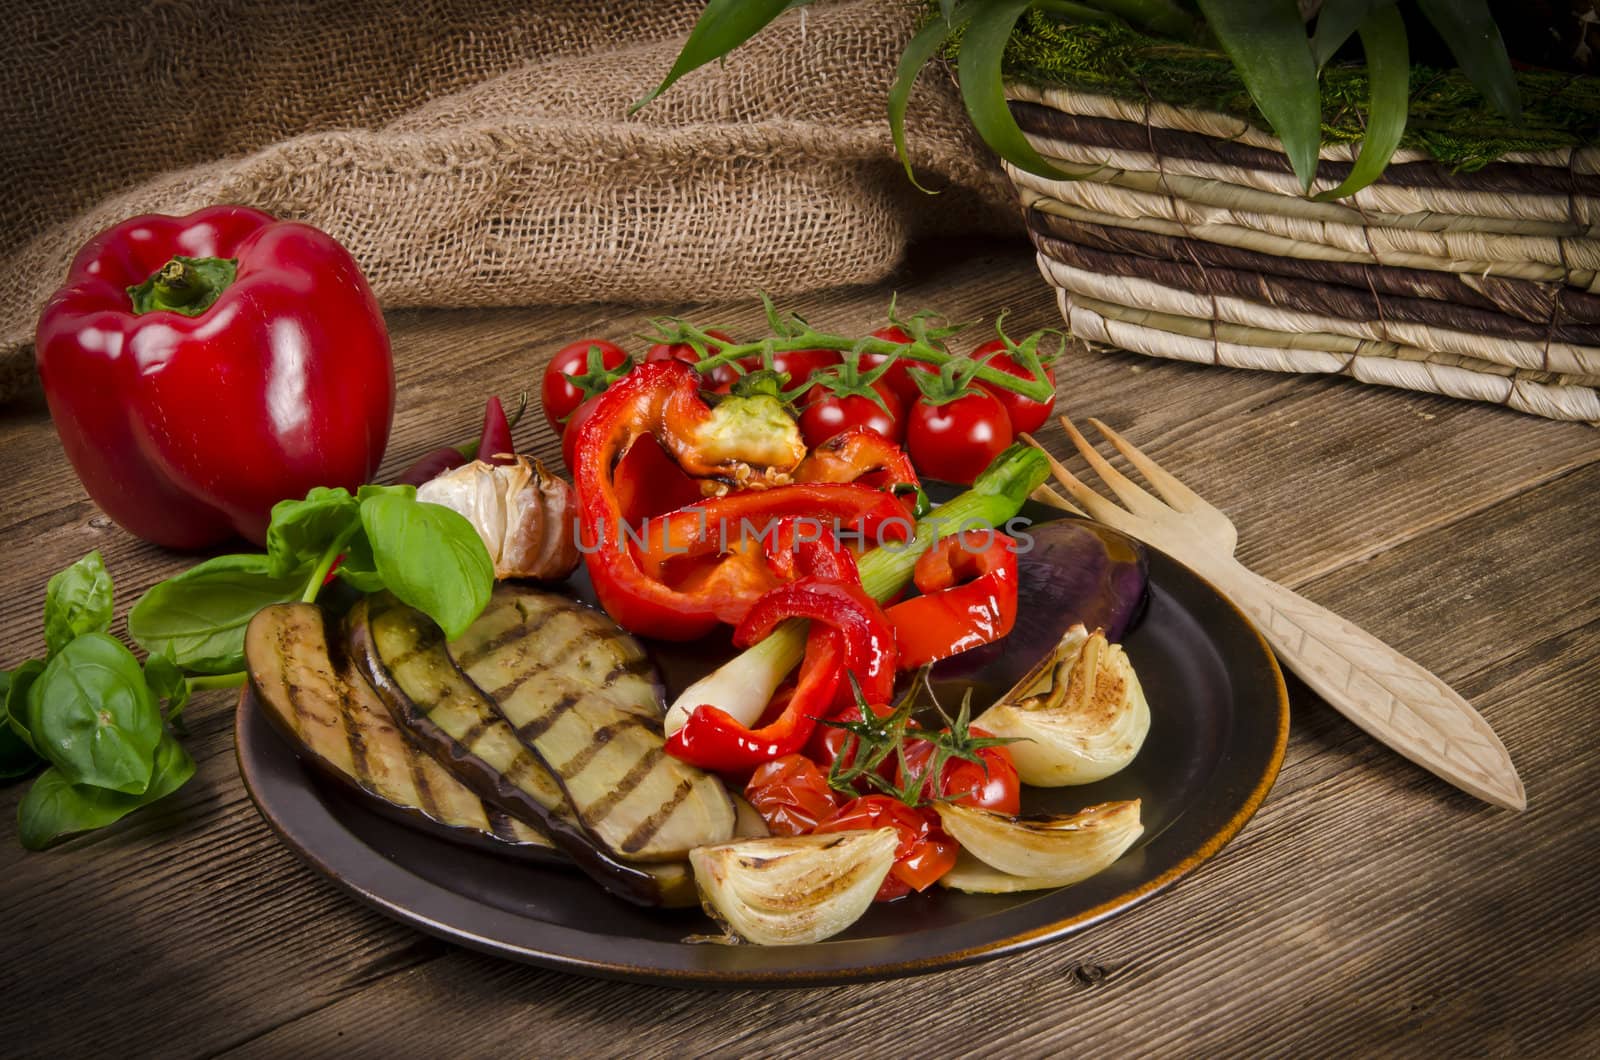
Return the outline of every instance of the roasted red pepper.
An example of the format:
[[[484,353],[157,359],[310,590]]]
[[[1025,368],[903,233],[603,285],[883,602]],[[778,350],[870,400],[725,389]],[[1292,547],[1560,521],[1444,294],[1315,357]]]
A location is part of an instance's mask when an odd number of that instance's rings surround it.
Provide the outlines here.
[[[698,376],[687,365],[671,360],[642,364],[599,397],[593,411],[575,428],[574,475],[581,515],[580,544],[600,603],[615,620],[633,632],[676,641],[704,636],[717,622],[738,623],[760,596],[780,580],[767,566],[758,537],[782,516],[801,515],[856,524],[874,513],[908,524],[877,490],[845,485],[784,485],[806,452],[794,423],[774,396],[730,397],[712,408],[700,397]],[[616,469],[620,456],[646,437],[653,438],[685,473],[743,489],[643,524],[627,519]],[[755,528],[754,536],[738,533],[746,522]],[[732,524],[727,541],[721,532]]]
[[[888,608],[887,613],[894,627],[900,668],[914,668],[1002,638],[1011,631],[1016,618],[1018,593],[1016,544],[1011,537],[988,530],[971,530],[942,539],[916,561],[912,579],[921,595]]]
[[[796,482],[857,483],[878,488],[913,487],[919,486],[919,478],[910,459],[899,445],[868,428],[856,427],[840,433],[817,447],[796,470]]]
[[[844,582],[809,578],[783,585],[762,596],[738,627],[734,643],[743,648],[762,640],[778,623],[798,617],[812,621],[798,683],[779,718],[757,729],[750,729],[719,708],[700,705],[666,742],[668,753],[698,766],[723,773],[743,773],[782,756],[799,752],[809,740],[818,718],[829,716],[842,687],[847,687],[846,672],[854,675],[869,700],[886,699],[892,690],[895,668],[893,633],[880,607],[858,587]]]
[[[170,547],[199,548],[240,534],[261,544],[273,504],[319,485],[355,488],[376,473],[388,438],[395,392],[389,341],[378,305],[352,257],[328,235],[301,223],[281,222],[258,210],[232,206],[203,209],[183,218],[146,214],[102,232],[81,250],[40,318],[36,338],[37,366],[62,445],[89,494],[110,517],[137,536]]]

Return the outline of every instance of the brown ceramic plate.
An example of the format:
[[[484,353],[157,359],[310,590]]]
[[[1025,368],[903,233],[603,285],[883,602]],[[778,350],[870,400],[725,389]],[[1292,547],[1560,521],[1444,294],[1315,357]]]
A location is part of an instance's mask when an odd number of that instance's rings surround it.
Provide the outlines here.
[[[1151,704],[1152,726],[1143,750],[1127,770],[1092,786],[1026,791],[1029,811],[1065,812],[1108,800],[1141,798],[1146,834],[1115,865],[1092,879],[1060,890],[1003,896],[968,895],[940,890],[873,908],[846,933],[821,944],[796,947],[727,946],[683,941],[713,928],[700,912],[645,910],[611,898],[576,872],[524,863],[449,842],[376,814],[302,765],[248,693],[240,700],[236,748],[244,782],[261,813],[291,848],[344,889],[399,920],[466,946],[547,967],[605,977],[675,983],[796,985],[915,974],[985,959],[1053,940],[1113,915],[1169,886],[1213,855],[1242,827],[1266,795],[1280,766],[1288,730],[1288,699],[1274,658],[1251,624],[1206,582],[1173,560],[1151,551],[1149,610],[1124,640]],[[716,661],[715,653],[669,648],[663,662],[671,686]],[[1057,514],[1031,505],[1026,514],[1041,521]]]

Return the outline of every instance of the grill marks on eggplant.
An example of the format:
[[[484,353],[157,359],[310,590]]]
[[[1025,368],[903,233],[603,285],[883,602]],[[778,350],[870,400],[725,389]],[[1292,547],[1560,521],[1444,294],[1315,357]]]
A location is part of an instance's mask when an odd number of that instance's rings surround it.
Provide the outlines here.
[[[421,817],[454,839],[544,858],[557,857],[548,840],[529,826],[490,809],[437,762],[405,730],[396,725],[389,712],[346,658],[332,658],[322,612],[313,605],[289,604],[266,608],[252,620],[245,639],[251,681],[258,701],[271,723],[292,740],[298,753],[328,775],[372,801],[380,809],[413,821]]]
[[[595,611],[554,594],[500,587],[487,611],[449,649],[474,684],[491,692],[497,710],[558,779],[581,823],[607,848],[633,860],[652,861],[683,857],[693,847],[726,840],[732,833],[735,814],[720,780],[665,755],[659,730],[660,702],[651,683],[639,673],[643,652],[625,640],[619,653],[616,627]]]

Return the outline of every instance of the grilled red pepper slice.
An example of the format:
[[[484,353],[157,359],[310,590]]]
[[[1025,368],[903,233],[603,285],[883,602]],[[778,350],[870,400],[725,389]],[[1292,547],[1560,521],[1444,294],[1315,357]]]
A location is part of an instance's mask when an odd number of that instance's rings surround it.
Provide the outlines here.
[[[912,668],[948,657],[1003,637],[1013,628],[1017,611],[1017,557],[1014,539],[988,530],[971,530],[942,539],[916,561],[913,582],[922,594],[892,607],[886,611],[895,630],[900,668]]]
[[[781,577],[791,580],[798,577],[813,577],[859,585],[860,577],[854,555],[840,544],[832,532],[805,517],[792,517],[779,521],[766,544],[766,556],[769,567]]]
[[[914,504],[914,497],[909,497],[920,485],[919,477],[909,457],[899,445],[868,428],[856,427],[842,432],[815,448],[796,470],[795,477],[798,482],[856,483],[897,493],[907,505]]]
[[[90,496],[113,520],[140,537],[169,547],[198,548],[241,534],[261,544],[274,502],[304,496],[312,486],[358,487],[377,471],[388,437],[395,392],[387,331],[376,301],[352,257],[329,236],[304,224],[281,222],[258,210],[229,205],[204,209],[183,217],[145,215],[112,227],[84,246],[40,317],[36,338],[36,361],[62,445]]]
[[[894,634],[880,607],[856,585],[808,577],[773,589],[758,600],[736,631],[735,644],[743,648],[759,641],[781,622],[795,618],[811,619],[812,624],[797,686],[780,716],[769,724],[750,730],[719,708],[702,704],[666,742],[667,753],[701,767],[723,773],[745,773],[768,761],[802,751],[820,718],[830,714],[842,688],[849,694],[846,673],[854,674],[868,700],[885,700],[892,691],[895,668]]]

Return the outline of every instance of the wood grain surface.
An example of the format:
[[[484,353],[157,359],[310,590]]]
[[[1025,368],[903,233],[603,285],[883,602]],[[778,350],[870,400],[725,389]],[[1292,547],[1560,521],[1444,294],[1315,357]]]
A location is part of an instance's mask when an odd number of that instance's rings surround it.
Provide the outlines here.
[[[715,992],[592,981],[487,958],[412,932],[346,898],[280,846],[242,791],[233,756],[230,694],[204,694],[188,710],[197,777],[173,798],[44,855],[20,851],[14,815],[25,784],[0,788],[0,880],[4,880],[0,1055],[166,1056],[849,1055],[895,1056],[1018,1055],[1593,1055],[1600,1050],[1600,726],[1600,514],[1600,433],[1491,408],[1326,379],[1259,374],[1071,350],[1059,368],[1063,406],[1075,416],[1098,415],[1236,520],[1243,562],[1358,623],[1460,689],[1500,733],[1526,783],[1530,808],[1521,815],[1489,808],[1377,745],[1291,677],[1294,724],[1283,774],[1258,815],[1218,857],[1168,893],[1064,941],[974,967],[907,980],[819,989]],[[474,435],[484,394],[534,389],[544,360],[568,339],[592,334],[630,342],[649,312],[588,304],[556,309],[392,313],[400,396],[386,471],[440,443]],[[13,486],[0,515],[0,665],[40,653],[45,578],[93,547],[103,549],[124,612],[142,590],[191,561],[137,542],[103,518],[77,485],[38,398],[0,409],[0,446]],[[812,322],[863,333],[879,325],[893,289],[907,308],[936,307],[956,319],[991,318],[1003,308],[1015,332],[1059,324],[1052,296],[1021,243],[923,245],[895,283],[791,300]],[[750,334],[762,320],[756,302],[654,307]],[[556,445],[533,409],[518,441],[548,458]],[[1041,439],[1063,457],[1072,450],[1054,426]]]

